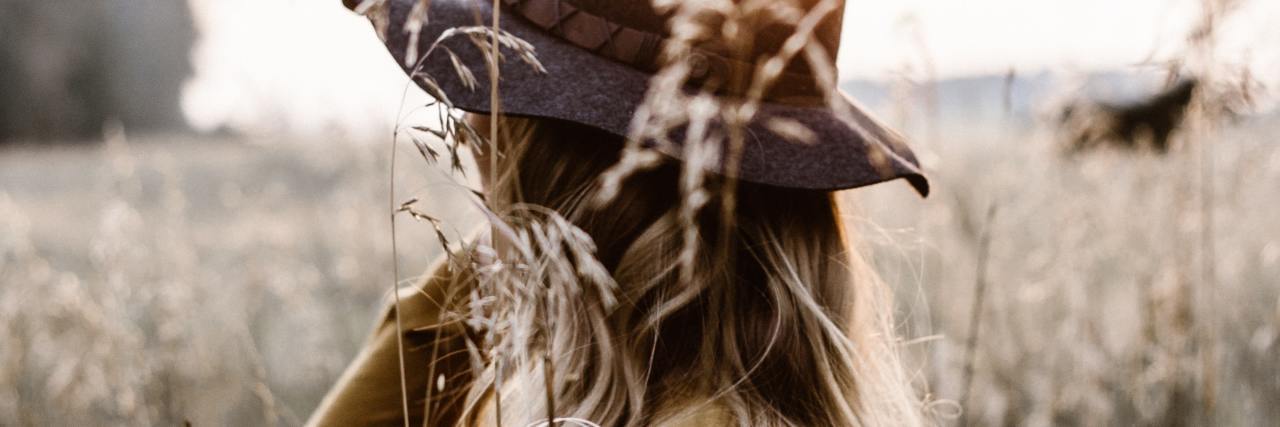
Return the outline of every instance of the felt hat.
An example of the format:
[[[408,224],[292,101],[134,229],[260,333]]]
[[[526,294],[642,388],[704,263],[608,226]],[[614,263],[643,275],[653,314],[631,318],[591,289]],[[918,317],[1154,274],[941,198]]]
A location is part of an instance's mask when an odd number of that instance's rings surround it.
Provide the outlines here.
[[[661,52],[670,35],[670,12],[657,11],[648,0],[499,0],[501,29],[526,42],[543,69],[529,65],[504,49],[504,60],[500,61],[499,110],[502,114],[572,121],[625,137],[657,71],[668,61]],[[929,193],[929,184],[903,136],[884,125],[833,84],[819,84],[821,76],[835,76],[834,70],[813,70],[803,55],[796,55],[762,97],[761,106],[747,126],[736,173],[740,180],[786,188],[832,190],[853,188],[903,178],[923,196]],[[441,91],[455,108],[478,113],[492,113],[484,50],[454,29],[491,25],[495,0],[343,0],[346,7],[365,13],[374,23],[393,58],[429,92]],[[714,89],[718,96],[738,96],[745,91],[731,83],[760,69],[761,61],[779,51],[798,27],[762,20],[758,27],[741,32],[751,38],[749,51],[719,48],[712,43],[695,47],[690,58],[689,87]],[[832,65],[839,46],[844,0],[832,12],[819,17],[811,35]],[[799,142],[771,122],[805,126],[811,138]],[[458,74],[455,61],[476,70],[474,81]],[[656,149],[678,159],[684,150],[661,143]],[[801,10],[810,10],[823,0],[793,0]],[[724,169],[723,162],[707,167],[718,174]],[[414,41],[411,28],[421,24]],[[824,93],[824,86],[838,93]],[[438,48],[427,50],[440,39]]]

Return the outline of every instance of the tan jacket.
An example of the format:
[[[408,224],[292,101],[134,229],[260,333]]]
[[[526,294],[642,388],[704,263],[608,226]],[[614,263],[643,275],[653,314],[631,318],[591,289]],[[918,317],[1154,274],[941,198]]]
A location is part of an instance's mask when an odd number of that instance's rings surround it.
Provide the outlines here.
[[[450,278],[447,265],[442,260],[434,266],[430,275],[417,286],[400,292],[401,323],[404,353],[404,379],[408,394],[408,415],[411,426],[461,426],[458,419],[472,371],[466,344],[464,324],[443,321],[441,314],[447,297],[458,297],[458,289],[448,289]],[[404,411],[402,404],[394,302],[390,300],[380,322],[364,347],[327,395],[305,425],[314,427],[383,426],[404,426]],[[729,417],[719,406],[707,406],[683,416],[658,423],[667,426],[686,427],[730,425]],[[482,408],[477,426],[489,426]],[[433,387],[430,405],[427,400],[428,385]],[[438,386],[442,375],[444,379],[443,392]]]
[[[452,294],[446,285],[450,284],[448,266],[441,260],[431,269],[432,273],[417,286],[400,292],[401,323],[404,353],[404,378],[409,404],[408,414],[411,425],[456,426],[457,409],[465,395],[462,387],[449,385],[469,383],[470,369],[463,324],[442,321],[443,301]],[[390,300],[372,335],[359,353],[307,422],[307,426],[403,426],[404,422],[394,300]],[[432,405],[427,405],[427,384],[436,385],[441,375],[445,378],[445,391],[432,390]],[[428,407],[432,410],[430,423],[425,419]]]

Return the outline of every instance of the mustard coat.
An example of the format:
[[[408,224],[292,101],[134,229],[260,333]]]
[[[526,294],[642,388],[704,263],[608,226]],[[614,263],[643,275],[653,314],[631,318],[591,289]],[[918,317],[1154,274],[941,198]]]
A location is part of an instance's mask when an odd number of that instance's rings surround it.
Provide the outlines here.
[[[449,289],[451,278],[446,262],[442,260],[433,267],[430,274],[417,286],[400,291],[401,326],[404,352],[404,379],[408,397],[409,425],[450,427],[463,425],[482,426],[494,425],[483,406],[475,422],[460,422],[461,412],[467,392],[465,385],[471,383],[472,368],[466,342],[466,326],[460,322],[443,319],[444,301],[461,296],[457,289]],[[394,299],[388,298],[387,306],[370,338],[307,422],[306,426],[313,427],[404,426],[405,412],[402,403]],[[721,405],[705,405],[677,419],[668,418],[655,424],[678,427],[713,426],[734,424]],[[428,401],[428,387],[434,388]]]

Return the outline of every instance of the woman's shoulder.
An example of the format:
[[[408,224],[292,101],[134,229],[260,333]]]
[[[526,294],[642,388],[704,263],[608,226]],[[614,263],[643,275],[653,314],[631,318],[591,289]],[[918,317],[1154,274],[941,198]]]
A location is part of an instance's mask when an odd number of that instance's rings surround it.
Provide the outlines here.
[[[467,277],[467,261],[465,256],[454,254],[443,254],[431,264],[424,274],[414,281],[415,285],[398,288],[394,293],[388,293],[382,303],[384,308],[379,322],[384,325],[394,322],[397,309],[400,314],[401,327],[408,333],[412,331],[437,327],[445,323],[454,323],[449,321],[448,311],[457,307],[459,299],[466,298],[471,290],[471,281]],[[488,239],[481,231],[473,231],[466,240],[472,244],[483,243]]]
[[[394,323],[397,310],[400,315],[401,327],[407,332],[413,330],[437,326],[442,322],[450,300],[457,298],[456,293],[465,291],[455,289],[453,272],[447,260],[438,260],[414,285],[400,288],[384,297],[382,304],[383,308],[380,320],[381,325]]]

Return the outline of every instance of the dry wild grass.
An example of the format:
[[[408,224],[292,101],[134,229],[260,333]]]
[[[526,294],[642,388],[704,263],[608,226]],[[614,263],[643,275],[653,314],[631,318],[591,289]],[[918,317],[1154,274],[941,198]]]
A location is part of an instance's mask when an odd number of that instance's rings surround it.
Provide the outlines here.
[[[468,312],[457,314],[487,333],[473,355],[499,387],[504,363],[544,366],[552,344],[540,339],[556,326],[547,320],[582,291],[611,295],[613,283],[592,261],[591,240],[554,213],[530,205],[519,222],[487,210],[466,167],[458,136],[487,149],[442,93],[428,85],[438,104],[411,108],[395,133],[393,154],[417,153],[434,167],[387,163],[385,149],[343,146],[158,145],[110,131],[100,152],[8,151],[0,160],[0,414],[6,425],[172,424],[295,425],[312,409],[360,344],[386,285],[412,283],[398,271],[421,271],[430,255],[469,253],[482,275]],[[1280,417],[1280,282],[1280,232],[1272,215],[1280,205],[1280,152],[1268,136],[1280,131],[1273,121],[1221,122],[1204,106],[1169,158],[1107,152],[1067,160],[1056,155],[1050,128],[1011,129],[999,123],[937,131],[950,139],[925,145],[938,191],[923,204],[898,185],[858,191],[862,214],[847,218],[860,226],[888,282],[897,286],[904,336],[924,337],[908,347],[929,398],[947,401],[969,395],[963,416],[943,423],[1038,425],[1142,424],[1255,425]],[[693,41],[712,36],[734,40],[736,33],[708,34],[691,17],[699,13],[767,13],[800,24],[796,40],[753,76],[749,96],[731,102],[681,90],[689,65],[677,59],[658,75],[630,138],[668,144],[666,129],[688,126],[682,191],[685,228],[709,199],[702,166],[741,147],[741,128],[756,112],[764,89],[791,55],[822,62],[804,30],[832,0],[808,14],[765,2],[662,3],[679,17],[668,56],[681,59]],[[448,33],[537,67],[536,53],[518,39],[484,26]],[[457,236],[477,221],[491,225],[518,249],[503,254],[479,242],[465,252]],[[1196,70],[1229,82],[1248,73],[1215,71],[1211,38],[1193,38],[1188,51]],[[630,145],[621,163],[602,179],[614,185],[658,158],[652,149]],[[379,213],[415,218],[424,222],[382,234]],[[454,63],[459,75],[495,78],[491,64]],[[813,136],[790,122],[769,125],[801,142]],[[1211,3],[1204,28],[1215,26],[1221,4]],[[692,262],[697,246],[685,245],[684,269]],[[901,115],[937,110],[905,104]],[[982,331],[965,357],[970,330]],[[981,214],[992,205],[1000,207],[996,219]],[[986,285],[975,302],[973,283]]]
[[[295,425],[315,405],[364,339],[383,290],[381,278],[391,278],[386,237],[368,232],[384,226],[377,220],[387,164],[380,148],[266,141],[267,146],[215,139],[163,136],[126,138],[116,131],[99,150],[9,149],[0,160],[0,320],[0,417],[5,425],[176,425],[189,418],[197,425]],[[405,262],[421,270],[435,253],[430,232],[407,230],[402,248],[423,256]],[[396,179],[414,188],[431,185],[417,176],[403,174]],[[432,191],[441,204],[454,196]],[[467,219],[447,214],[449,222],[465,224]]]
[[[1204,1],[1201,20],[1172,57],[1152,63],[1205,81],[1169,157],[1109,150],[1069,159],[1056,154],[1058,131],[1050,124],[973,129],[952,125],[945,145],[930,140],[924,158],[941,159],[931,175],[940,183],[939,201],[917,214],[882,222],[881,264],[899,284],[922,283],[919,288],[905,287],[914,335],[942,337],[915,354],[939,396],[971,396],[958,423],[982,425],[1117,424],[1164,425],[1262,425],[1275,418],[1280,362],[1274,355],[1278,284],[1276,231],[1270,220],[1280,155],[1269,136],[1278,130],[1273,117],[1239,118],[1264,91],[1247,68],[1216,52],[1216,36],[1243,1]],[[872,218],[892,218],[910,207],[878,188],[867,192]],[[943,122],[928,105],[913,104],[926,96],[899,100],[897,110],[916,112],[911,122]],[[1001,210],[994,222],[981,214],[991,206]],[[912,134],[933,134],[928,125],[914,125]]]
[[[1213,282],[1203,280],[1202,226],[1194,150],[1181,150],[1164,159],[1125,153],[1100,153],[1073,160],[1059,158],[1048,129],[994,141],[979,133],[953,132],[954,139],[936,152],[943,160],[932,175],[947,184],[925,208],[910,211],[918,202],[888,189],[872,189],[859,196],[869,219],[864,222],[886,279],[897,286],[909,336],[940,338],[913,348],[915,366],[927,374],[933,396],[958,399],[965,394],[965,346],[972,319],[980,319],[966,419],[976,425],[1124,424],[1259,425],[1276,417],[1280,368],[1276,355],[1276,311],[1280,296],[1280,244],[1272,212],[1280,205],[1272,191],[1280,182],[1280,152],[1268,136],[1279,130],[1273,123],[1256,122],[1222,128],[1210,136],[1216,142],[1212,183],[1217,199],[1211,204],[1215,249]],[[973,301],[983,229],[989,229],[990,248],[984,303]],[[982,214],[992,203],[1000,206],[999,215],[988,224]]]

